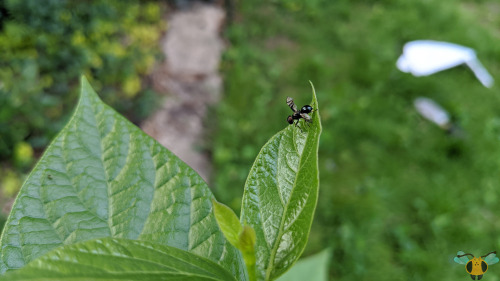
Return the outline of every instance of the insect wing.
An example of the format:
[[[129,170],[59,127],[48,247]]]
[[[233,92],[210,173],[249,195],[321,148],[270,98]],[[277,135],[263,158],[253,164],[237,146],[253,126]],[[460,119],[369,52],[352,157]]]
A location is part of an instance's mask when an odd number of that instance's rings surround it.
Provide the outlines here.
[[[297,107],[293,101],[294,100],[290,97],[287,97],[287,98],[286,102],[288,106],[292,109],[292,111],[296,112],[297,111]]]
[[[311,117],[306,113],[300,113],[300,116],[305,120],[308,122],[311,122]]]
[[[495,264],[499,262],[499,258],[497,257],[495,253],[492,253],[490,254],[484,258],[484,261],[489,265]]]
[[[455,262],[459,264],[467,264],[467,263],[469,260],[470,259],[466,256],[458,257],[459,256],[466,254],[462,251],[458,251],[457,253],[457,258],[456,256],[454,259]]]

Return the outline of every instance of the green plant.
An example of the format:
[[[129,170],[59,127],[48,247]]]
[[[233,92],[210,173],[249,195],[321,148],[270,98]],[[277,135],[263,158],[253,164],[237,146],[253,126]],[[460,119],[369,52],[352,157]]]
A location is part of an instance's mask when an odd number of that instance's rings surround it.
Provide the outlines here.
[[[321,98],[321,113],[323,128],[319,150],[319,161],[321,188],[319,201],[305,256],[331,246],[334,262],[330,266],[330,279],[339,281],[360,280],[432,280],[450,281],[464,278],[462,271],[450,265],[450,256],[465,248],[480,252],[499,248],[500,183],[497,178],[500,167],[500,125],[498,83],[491,90],[482,86],[467,67],[459,67],[426,77],[416,77],[399,71],[395,65],[405,43],[411,40],[428,39],[453,42],[474,48],[480,60],[494,77],[500,77],[500,54],[497,43],[500,14],[492,12],[500,6],[498,1],[435,0],[424,1],[313,0],[239,1],[238,15],[225,32],[231,45],[225,53],[222,68],[225,77],[224,98],[217,107],[218,119],[213,136],[213,147],[216,164],[213,186],[218,199],[234,208],[232,194],[241,198],[242,190],[233,187],[242,185],[253,160],[252,152],[258,149],[263,138],[288,125],[285,120],[290,111],[285,102],[286,96],[292,96],[299,105],[307,103],[308,86],[305,80],[313,80]],[[419,116],[412,103],[419,95],[431,98],[446,108],[467,134],[465,139],[455,139]],[[254,116],[268,120],[281,120],[281,122],[256,122]]]
[[[300,256],[307,241],[317,200],[319,185],[317,152],[321,126],[318,110],[314,112],[312,125],[302,132],[292,125],[279,132],[261,149],[247,179],[240,221],[223,206],[213,210],[214,197],[199,175],[170,152],[99,100],[86,79],[82,77],[80,101],[71,119],[50,145],[29,176],[17,197],[2,234],[0,264],[1,280],[71,280],[75,278],[102,279],[165,280],[172,278],[179,280],[274,280],[290,268]],[[318,108],[313,90],[313,107]]]
[[[143,1],[96,0],[82,1],[49,0],[45,1],[29,0],[25,1],[5,0],[0,5],[9,16],[0,19],[2,23],[0,30],[0,136],[0,160],[15,161],[15,148],[20,143],[26,142],[37,150],[43,149],[64,124],[69,116],[71,107],[77,98],[78,79],[81,73],[85,73],[91,80],[95,79],[95,85],[104,100],[120,112],[138,120],[145,117],[143,113],[152,109],[155,101],[147,101],[150,85],[141,79],[151,72],[154,64],[160,58],[159,38],[164,28],[162,17],[162,7],[159,2]]]

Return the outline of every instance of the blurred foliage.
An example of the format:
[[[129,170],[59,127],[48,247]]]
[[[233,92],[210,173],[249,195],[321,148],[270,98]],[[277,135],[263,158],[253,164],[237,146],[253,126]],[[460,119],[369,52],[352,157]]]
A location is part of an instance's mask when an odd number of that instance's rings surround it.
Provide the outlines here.
[[[20,185],[21,186],[22,182],[20,178],[18,176],[14,171],[9,169],[5,169],[1,174],[2,182],[2,192],[1,197],[8,198],[16,197],[15,196],[19,190]]]
[[[57,0],[38,1],[0,0],[0,162],[4,162],[5,169],[1,172],[0,186],[3,190],[3,205],[17,193],[22,183],[23,174],[29,170],[35,159],[66,122],[77,99],[79,78],[82,73],[90,79],[105,101],[134,122],[144,119],[155,108],[156,98],[149,81],[144,77],[152,71],[155,62],[161,58],[159,39],[166,27],[162,17],[166,5],[158,1],[145,1],[91,0],[87,1]]]
[[[0,5],[0,159],[10,159],[22,166],[27,164],[28,158],[26,144],[37,150],[43,149],[67,120],[76,100],[79,75],[83,74],[88,77],[106,102],[134,121],[140,120],[155,104],[149,83],[142,78],[151,71],[155,61],[161,57],[158,43],[161,33],[166,29],[162,17],[164,6],[156,1],[145,1],[91,0],[87,1],[55,0],[40,1],[36,0],[1,0]]]
[[[397,69],[395,63],[405,43],[412,40],[427,39],[452,42],[474,48],[479,58],[495,78],[500,72],[500,49],[499,45],[500,3],[493,1],[429,0],[423,1],[389,0],[381,1],[317,0],[309,1],[289,0],[257,1],[238,1],[234,24],[227,29],[227,37],[232,44],[225,53],[222,68],[225,78],[225,96],[217,111],[217,128],[211,138],[216,173],[213,184],[217,198],[237,209],[239,205],[247,172],[260,148],[273,133],[288,125],[285,118],[291,113],[285,102],[286,96],[292,96],[299,106],[310,102],[309,79],[315,84],[322,115],[323,131],[320,143],[320,192],[319,203],[306,255],[329,246],[333,248],[330,274],[333,280],[452,280],[469,278],[461,265],[456,264],[451,260],[459,249],[479,256],[500,248],[500,182],[498,178],[500,167],[500,119],[498,85],[491,89],[483,87],[468,68],[460,67],[418,79]],[[413,107],[413,101],[418,95],[432,98],[448,110],[467,135],[464,139],[453,138],[436,126],[420,117]],[[492,267],[487,274],[488,280],[499,280],[499,269]]]
[[[33,149],[29,143],[25,142],[18,142],[14,147],[13,160],[14,158],[14,164],[20,168],[24,168],[28,166],[33,162],[34,158],[34,154]]]

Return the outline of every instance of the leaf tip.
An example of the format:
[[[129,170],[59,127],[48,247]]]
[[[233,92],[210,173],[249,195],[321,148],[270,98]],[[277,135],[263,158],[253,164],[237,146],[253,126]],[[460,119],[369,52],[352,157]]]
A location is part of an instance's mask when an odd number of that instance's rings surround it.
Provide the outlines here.
[[[81,84],[87,83],[88,84],[89,83],[88,80],[85,75],[82,74],[80,77]]]
[[[319,107],[317,99],[317,97],[314,85],[312,81],[310,80],[309,79],[310,86],[311,84],[312,91],[312,95],[313,95],[311,104],[312,104],[315,109],[314,111],[316,112],[318,123],[319,124],[319,128],[320,132],[322,131],[321,120],[320,122],[319,111]]]
[[[316,108],[318,107],[316,94],[314,85],[312,81],[310,79],[309,82],[311,86],[313,94],[313,101],[315,104]]]
[[[99,100],[99,98],[97,94],[93,88],[85,75],[81,75],[80,80],[81,89],[80,94],[80,100],[93,98]]]

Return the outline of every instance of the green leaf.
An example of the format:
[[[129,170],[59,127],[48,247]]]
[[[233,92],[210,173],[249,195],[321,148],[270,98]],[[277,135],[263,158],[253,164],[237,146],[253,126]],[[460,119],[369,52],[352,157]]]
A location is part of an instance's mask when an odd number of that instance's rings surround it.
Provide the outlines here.
[[[287,272],[278,278],[277,281],[301,281],[305,280],[310,281],[328,281],[328,267],[330,259],[330,249],[326,249],[321,252],[309,257],[300,260]]]
[[[250,225],[245,225],[242,230],[239,237],[239,244],[237,248],[241,251],[244,260],[246,265],[247,271],[249,277],[249,281],[253,281],[257,280],[256,273],[256,257],[255,252],[256,238],[256,234],[254,229]]]
[[[124,239],[105,238],[82,242],[58,248],[31,262],[20,270],[12,271],[1,277],[0,281],[9,281],[24,280],[41,281],[56,280],[60,281],[81,280],[207,280],[236,281],[235,277],[229,272],[216,263],[209,260],[176,248],[149,242]]]
[[[139,239],[170,246],[189,251],[217,262],[241,280],[247,279],[241,254],[224,237],[218,227],[213,214],[211,200],[213,196],[208,187],[199,175],[169,151],[102,102],[86,80],[82,76],[81,97],[72,118],[47,149],[21,188],[3,231],[1,239],[0,273],[22,267],[28,262],[57,247],[95,238],[105,237]]]
[[[279,132],[269,140],[261,150],[252,167],[246,182],[243,198],[241,216],[240,220],[250,225],[255,229],[257,237],[256,249],[257,263],[257,275],[259,280],[271,280],[275,279],[289,269],[300,256],[306,245],[317,201],[319,185],[318,160],[318,145],[321,127],[318,105],[315,92],[313,86],[313,97],[311,105],[316,111],[312,115],[312,123],[308,127],[302,119],[300,125],[302,130],[292,125]]]
[[[239,246],[236,248],[239,248],[242,252],[246,253],[247,252],[249,253],[254,251],[254,249],[256,242],[256,235],[255,231],[251,226],[247,225],[246,224],[243,228],[241,233],[239,237]]]
[[[234,246],[238,248],[239,244],[239,236],[242,230],[242,227],[238,218],[232,209],[225,205],[214,200],[212,202],[214,207],[214,211],[215,217],[220,228],[222,232],[225,236],[228,241]]]
[[[241,251],[246,265],[249,278],[250,281],[256,281],[255,270],[255,262],[256,264],[255,251],[256,235],[254,229],[248,225],[242,226],[233,210],[227,206],[214,200],[212,200],[214,207],[215,216],[219,226],[227,239],[232,245]]]

